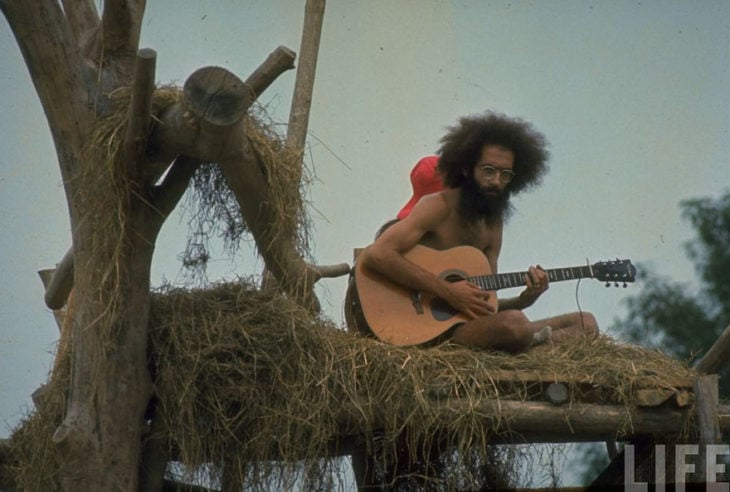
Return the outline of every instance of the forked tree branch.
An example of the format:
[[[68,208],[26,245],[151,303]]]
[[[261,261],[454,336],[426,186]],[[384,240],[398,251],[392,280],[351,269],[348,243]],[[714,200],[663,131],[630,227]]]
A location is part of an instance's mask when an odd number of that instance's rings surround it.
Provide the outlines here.
[[[142,20],[146,4],[146,0],[105,0],[102,16],[102,38],[103,60],[122,60],[129,59],[131,64],[131,58],[138,48]]]
[[[100,20],[96,7],[93,0],[62,0],[62,6],[71,29],[78,45],[81,45],[84,39],[91,33],[97,30],[99,26]]]
[[[88,103],[88,93],[82,75],[83,63],[71,29],[57,0],[0,0],[0,6],[15,36],[44,110],[53,136],[60,162],[62,176],[66,184],[75,170],[76,160],[82,147],[84,138],[89,132],[92,120],[92,110]]]
[[[175,160],[165,176],[161,184],[151,189],[151,204],[159,213],[163,221],[173,210],[184,194],[194,173],[201,164],[201,161],[184,155],[179,155]]]
[[[174,209],[186,190],[190,180],[199,166],[200,161],[184,156],[179,156],[172,165],[161,184],[150,189],[150,205],[158,213],[154,215],[156,224],[160,226]],[[74,251],[72,245],[53,272],[47,284],[44,300],[49,309],[57,310],[63,308],[68,299],[74,283]],[[332,276],[332,269],[328,269],[322,276]],[[341,272],[343,267],[338,266],[336,271]]]

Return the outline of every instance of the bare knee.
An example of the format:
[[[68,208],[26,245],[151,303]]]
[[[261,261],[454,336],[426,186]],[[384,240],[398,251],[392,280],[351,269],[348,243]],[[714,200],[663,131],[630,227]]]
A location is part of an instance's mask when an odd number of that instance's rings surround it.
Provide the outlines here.
[[[515,310],[500,312],[503,344],[499,349],[514,353],[524,351],[531,345],[534,334],[534,331],[529,320],[521,311]]]
[[[589,312],[582,312],[578,313],[580,317],[579,325],[581,333],[588,339],[593,339],[599,336],[599,329],[597,321],[593,314]]]
[[[529,321],[522,312],[514,310],[501,312],[495,315],[475,319],[457,327],[452,334],[452,340],[461,345],[475,348],[499,350],[514,353],[527,349],[531,344],[534,331]]]

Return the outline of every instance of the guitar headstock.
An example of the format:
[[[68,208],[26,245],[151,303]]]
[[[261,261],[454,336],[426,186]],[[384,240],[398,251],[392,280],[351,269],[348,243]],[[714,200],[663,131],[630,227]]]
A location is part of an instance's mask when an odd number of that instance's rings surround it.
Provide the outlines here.
[[[612,281],[617,286],[622,282],[626,288],[626,283],[635,281],[636,273],[636,268],[632,265],[630,260],[618,260],[603,261],[595,263],[591,266],[593,277],[599,280],[605,281],[607,288]]]

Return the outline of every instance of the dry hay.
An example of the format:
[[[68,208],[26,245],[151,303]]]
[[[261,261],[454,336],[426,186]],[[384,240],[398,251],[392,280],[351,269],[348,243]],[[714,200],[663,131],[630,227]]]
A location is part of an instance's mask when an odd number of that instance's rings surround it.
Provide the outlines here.
[[[245,132],[267,181],[270,203],[275,212],[275,222],[270,226],[278,233],[271,239],[294,238],[291,242],[304,257],[308,254],[309,223],[305,211],[304,191],[311,179],[299,153],[287,147],[283,137],[276,130],[276,124],[271,120],[262,106],[254,104],[245,118]],[[184,266],[194,276],[204,277],[205,266],[209,256],[207,244],[212,237],[221,237],[225,250],[231,255],[235,254],[249,229],[242,217],[239,206],[218,165],[214,163],[203,163],[193,177],[191,191],[186,198],[185,209],[190,217],[189,224],[190,233],[186,249],[182,256]]]
[[[17,485],[17,490],[32,491],[50,491],[61,490],[57,447],[52,441],[53,434],[61,423],[65,411],[70,371],[70,361],[69,352],[55,361],[54,376],[44,388],[42,398],[36,398],[36,408],[34,412],[26,416],[16,427],[11,434],[5,456],[10,459],[0,464],[0,484],[6,483],[12,491],[12,485]]]
[[[271,292],[262,293],[243,281],[202,290],[165,289],[153,296],[150,325],[151,361],[156,383],[156,410],[165,427],[171,451],[190,473],[203,473],[215,481],[224,469],[253,488],[277,484],[289,489],[296,482],[328,489],[338,462],[323,460],[341,436],[365,436],[361,444],[390,467],[405,449],[412,456],[427,453],[435,443],[457,451],[440,457],[449,468],[441,471],[442,485],[468,487],[490,483],[504,483],[513,477],[507,459],[494,466],[501,457],[489,443],[496,433],[508,430],[509,415],[485,412],[480,402],[508,399],[523,400],[531,394],[528,385],[519,382],[507,387],[496,385],[491,375],[496,370],[550,371],[571,379],[579,377],[605,390],[604,401],[629,405],[639,382],[661,388],[671,386],[671,381],[690,375],[692,371],[659,353],[617,344],[606,338],[563,346],[559,351],[546,351],[514,356],[468,350],[447,344],[431,348],[398,348],[347,333],[325,320],[312,318],[306,310]],[[115,311],[118,257],[125,251],[123,233],[130,192],[117,158],[124,125],[124,110],[103,122],[89,148],[98,158],[85,161],[104,164],[78,177],[88,181],[80,188],[91,213],[110,208],[120,213],[99,215],[115,218],[92,239],[93,250],[103,255],[112,252],[109,270],[101,275],[113,294],[107,305]],[[63,415],[68,381],[57,377],[36,413],[25,419],[11,437],[11,454],[14,460],[3,473],[16,477],[26,490],[58,490],[55,449],[50,440]],[[266,175],[272,185],[291,192],[300,185],[289,181],[292,169],[278,164],[296,162],[291,156],[277,159],[279,144],[262,132],[259,141],[275,143],[255,147],[263,161],[272,163]],[[300,237],[302,218],[300,193],[279,200],[282,233]],[[209,212],[201,216],[239,220],[226,203],[216,203],[217,177],[200,177]],[[464,405],[460,412],[447,415],[433,403],[445,398],[458,398]],[[154,111],[174,102],[180,92],[172,89],[156,91]],[[232,238],[246,226],[237,224]]]
[[[83,165],[75,179],[83,181],[76,186],[78,202],[82,204],[90,222],[95,224],[92,250],[107,257],[120,258],[128,241],[123,235],[134,197],[145,196],[127,168],[130,164],[121,159],[127,123],[127,113],[132,90],[125,87],[115,90],[109,97],[107,116],[97,121],[95,129],[84,150]],[[244,131],[267,182],[267,196],[274,213],[269,229],[277,232],[272,235],[272,241],[287,237],[302,256],[307,254],[309,224],[305,209],[304,191],[311,178],[300,153],[288,148],[283,137],[262,106],[255,103],[244,117]],[[186,207],[190,216],[188,245],[182,255],[183,265],[194,273],[203,275],[208,257],[208,242],[211,237],[223,238],[225,249],[231,254],[235,253],[249,229],[243,218],[234,195],[228,186],[217,163],[207,162],[200,165],[191,181]],[[161,86],[154,91],[151,108],[152,117],[155,121],[164,109],[180,101],[182,91],[177,86]],[[148,167],[162,174],[170,163],[147,163]],[[106,278],[116,278],[115,272],[110,271]],[[110,269],[118,262],[109,261]]]
[[[559,373],[567,380],[578,378],[604,389],[603,402],[629,405],[637,387],[670,388],[675,380],[692,375],[691,369],[655,351],[620,345],[603,336],[596,341],[565,344],[558,349],[513,356],[492,352],[468,350],[448,344],[431,348],[398,348],[339,330],[329,322],[311,318],[306,311],[280,297],[255,291],[242,282],[200,291],[170,289],[153,297],[151,338],[154,349],[159,410],[182,462],[194,469],[205,463],[228,463],[245,475],[249,484],[254,476],[290,480],[293,476],[326,480],[330,472],[321,460],[340,436],[367,436],[366,446],[378,446],[386,459],[393,459],[395,448],[405,446],[412,454],[430,447],[434,438],[460,452],[447,456],[462,483],[485,480],[480,466],[495,459],[488,444],[496,429],[509,429],[509,414],[487,414],[479,402],[503,399],[525,400],[531,388],[519,381],[510,387],[496,385],[491,374],[498,370],[520,370]],[[459,411],[446,416],[435,402],[443,397],[458,398],[466,405]]]
[[[494,384],[495,370],[518,370],[560,374],[563,380],[582,379],[601,389],[602,402],[630,405],[637,387],[670,388],[674,381],[693,375],[692,369],[655,351],[617,343],[607,338],[565,344],[556,349],[515,355],[469,350],[449,344],[428,348],[399,348],[340,330],[330,321],[312,318],[308,312],[280,295],[260,292],[243,280],[202,290],[165,288],[153,295],[150,332],[151,366],[155,377],[157,414],[164,424],[161,438],[168,440],[171,456],[182,464],[185,477],[216,483],[224,469],[253,488],[290,488],[295,484],[330,489],[343,461],[321,459],[338,451],[333,447],[341,436],[363,436],[359,443],[377,456],[381,472],[407,451],[412,455],[427,454],[435,443],[456,451],[440,455],[446,469],[429,471],[439,474],[434,486],[469,488],[513,480],[518,465],[506,449],[488,445],[498,433],[508,432],[510,414],[488,413],[480,402],[529,398],[530,386],[519,382],[507,386]],[[35,414],[26,419],[12,436],[12,454],[16,461],[8,471],[30,490],[54,490],[58,472],[50,437],[61,420],[68,381],[53,381],[49,395]],[[446,415],[436,402],[448,397],[464,403],[460,411]],[[581,397],[579,386],[572,393]]]

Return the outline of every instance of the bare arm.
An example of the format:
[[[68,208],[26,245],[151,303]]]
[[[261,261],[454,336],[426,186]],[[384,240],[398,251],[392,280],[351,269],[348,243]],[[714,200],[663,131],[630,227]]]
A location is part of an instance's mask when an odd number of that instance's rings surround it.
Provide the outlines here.
[[[526,288],[521,292],[519,296],[507,299],[500,300],[499,306],[500,310],[516,309],[521,310],[525,309],[533,304],[549,287],[549,283],[547,274],[540,265],[530,267],[526,276]]]
[[[423,198],[408,217],[390,227],[371,245],[367,248],[360,259],[367,268],[374,270],[400,284],[416,290],[427,292],[446,300],[451,306],[472,318],[481,315],[485,315],[496,311],[496,297],[467,282],[452,283],[442,279],[406,259],[403,254],[419,243],[425,235],[436,230],[440,224],[449,219],[450,209],[442,194],[436,194]]]
[[[516,297],[508,298],[499,300],[499,311],[512,310],[522,310],[532,305],[542,293],[546,291],[549,285],[547,274],[539,265],[529,267],[526,279],[526,288]],[[502,229],[500,226],[495,232],[492,245],[486,254],[492,273],[498,273],[498,258],[501,250],[502,242]]]

